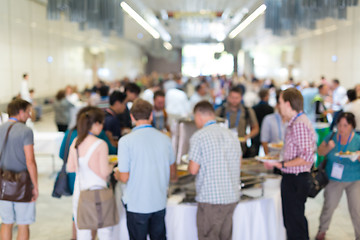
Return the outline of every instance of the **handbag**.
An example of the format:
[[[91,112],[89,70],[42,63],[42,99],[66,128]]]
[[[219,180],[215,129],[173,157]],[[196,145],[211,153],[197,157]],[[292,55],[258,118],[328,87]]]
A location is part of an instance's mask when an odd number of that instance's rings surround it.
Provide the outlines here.
[[[315,198],[320,191],[328,184],[329,180],[329,179],[326,173],[325,169],[327,161],[326,156],[323,161],[316,170],[313,166],[310,173],[310,189],[308,195],[309,197],[314,198]],[[329,139],[331,140],[336,133],[337,132],[333,131]]]
[[[64,162],[62,167],[56,178],[52,194],[52,197],[59,198],[63,195],[64,196],[71,196],[73,193],[73,188],[74,187],[70,188],[70,183],[68,174],[66,171],[66,166],[68,158],[71,136],[73,132],[73,129],[69,131],[66,141],[64,152]]]
[[[327,162],[326,157],[317,169],[312,169],[310,175],[310,189],[308,195],[309,197],[314,198],[315,198],[320,191],[328,184],[329,180],[325,170],[326,162]]]
[[[19,172],[15,172],[7,170],[0,169],[0,200],[10,201],[15,202],[30,202],[32,198],[32,188],[33,188],[29,172],[27,170]],[[1,158],[6,146],[10,130],[16,124],[14,123],[9,126],[2,148],[0,155],[0,165],[1,163]]]
[[[119,217],[114,194],[112,188],[103,188],[105,189],[89,190],[84,190],[80,191],[77,213],[77,227],[80,229],[90,229],[94,230],[97,229],[116,225],[119,221]],[[79,154],[77,148],[78,168],[79,166]],[[78,170],[76,174],[81,174]],[[79,185],[80,183],[80,177],[79,179]]]

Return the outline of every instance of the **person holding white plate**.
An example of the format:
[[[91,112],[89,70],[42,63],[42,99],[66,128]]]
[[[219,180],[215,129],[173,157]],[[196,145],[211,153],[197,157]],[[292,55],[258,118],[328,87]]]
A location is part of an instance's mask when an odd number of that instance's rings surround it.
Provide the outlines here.
[[[320,218],[320,224],[318,233],[316,237],[317,240],[325,239],[325,234],[329,227],[332,216],[339,202],[344,191],[346,192],[349,210],[357,240],[360,240],[360,156],[360,136],[354,132],[356,125],[354,114],[347,112],[342,112],[337,119],[337,127],[338,131],[336,135],[329,134],[324,140],[319,147],[318,150],[319,155],[326,156],[327,157],[326,172],[329,178],[329,182],[324,191],[324,203]]]

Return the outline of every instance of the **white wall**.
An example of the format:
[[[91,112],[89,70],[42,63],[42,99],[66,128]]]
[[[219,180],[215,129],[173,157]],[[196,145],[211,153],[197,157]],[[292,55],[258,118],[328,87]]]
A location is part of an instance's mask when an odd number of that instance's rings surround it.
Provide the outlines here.
[[[281,82],[287,79],[287,69],[289,65],[293,65],[294,69],[293,73],[296,81],[306,80],[310,82],[316,82],[320,80],[320,76],[323,75],[329,80],[337,77],[345,87],[349,88],[360,82],[360,6],[348,8],[348,16],[347,20],[341,20],[327,19],[318,22],[316,30],[309,30],[301,29],[295,37],[276,37],[272,36],[270,30],[263,30],[264,18],[262,17],[257,20],[239,36],[243,39],[243,45],[244,51],[250,51],[255,58],[255,72],[262,77],[271,77]],[[338,61],[334,62],[332,59],[332,56],[336,56]]]
[[[66,21],[46,21],[46,6],[27,0],[0,0],[0,103],[6,103],[19,92],[23,72],[29,73],[30,78],[29,87],[35,89],[37,97],[52,96],[61,88],[69,84],[77,84],[80,90],[87,84],[92,84],[91,70],[84,60],[84,52],[86,47],[96,47],[104,51],[104,58],[103,67],[110,69],[109,80],[121,78],[125,76],[134,77],[145,72],[145,64],[142,60],[143,52],[137,45],[115,37],[105,38],[97,31],[79,32],[77,24]],[[49,63],[46,58],[53,56],[53,62]]]

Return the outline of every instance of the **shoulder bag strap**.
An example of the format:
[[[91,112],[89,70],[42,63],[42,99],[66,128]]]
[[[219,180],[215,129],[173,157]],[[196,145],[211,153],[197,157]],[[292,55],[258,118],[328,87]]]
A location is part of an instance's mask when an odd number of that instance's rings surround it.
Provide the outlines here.
[[[9,133],[11,129],[15,124],[16,122],[12,124],[11,124],[8,129],[6,135],[2,148],[0,154],[0,164],[1,166],[2,153],[4,152],[5,146],[6,146],[9,134]]]
[[[69,153],[70,145],[71,136],[74,130],[72,129],[71,129],[68,134],[66,141],[64,152],[64,157],[63,159],[65,165],[67,162]]]

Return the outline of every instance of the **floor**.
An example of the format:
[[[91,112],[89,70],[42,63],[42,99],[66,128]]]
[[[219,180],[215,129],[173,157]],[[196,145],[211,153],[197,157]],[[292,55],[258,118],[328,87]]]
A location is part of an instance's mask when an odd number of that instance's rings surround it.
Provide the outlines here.
[[[62,240],[71,238],[72,217],[71,210],[72,206],[71,201],[71,197],[63,197],[60,199],[56,199],[51,196],[54,181],[54,177],[51,174],[51,162],[50,158],[42,157],[38,157],[37,161],[39,172],[39,185],[40,195],[37,202],[37,212],[36,223],[31,225],[31,239],[36,240]],[[330,230],[327,232],[326,239],[329,240],[346,240],[355,239],[351,221],[347,207],[346,196],[344,195],[341,200],[340,204],[334,215],[330,226]],[[306,204],[306,216],[308,220],[311,239],[314,239],[316,234],[319,223],[319,217],[323,201],[322,192],[314,199],[309,198]],[[41,121],[35,123],[33,128],[37,131],[56,131],[56,127],[53,121],[54,117],[52,113],[45,114]],[[58,158],[56,161],[56,168],[60,169],[62,162]],[[16,235],[16,228],[14,231]]]

